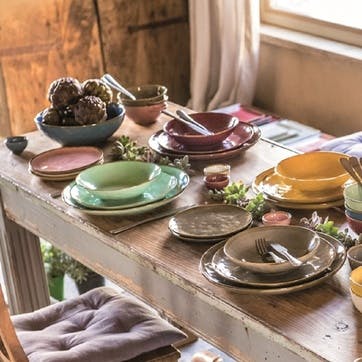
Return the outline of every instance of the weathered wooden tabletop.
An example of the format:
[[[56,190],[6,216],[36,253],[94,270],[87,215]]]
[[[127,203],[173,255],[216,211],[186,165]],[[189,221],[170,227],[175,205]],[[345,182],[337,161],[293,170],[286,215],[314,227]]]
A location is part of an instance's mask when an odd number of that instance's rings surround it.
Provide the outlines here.
[[[172,236],[168,230],[168,218],[143,225],[115,236],[107,233],[111,229],[145,217],[141,215],[132,217],[116,216],[87,216],[66,205],[61,198],[54,199],[48,194],[64,187],[68,182],[46,182],[28,173],[28,161],[37,153],[60,146],[38,132],[28,133],[29,145],[21,156],[12,155],[4,146],[0,147],[1,168],[0,173],[0,185],[3,208],[0,212],[1,244],[1,260],[11,308],[13,312],[29,311],[47,304],[49,300],[39,248],[38,236],[47,240],[85,264],[146,301],[182,325],[202,336],[228,353],[238,360],[263,361],[294,361],[307,360],[350,361],[362,355],[362,317],[353,307],[348,290],[348,277],[350,270],[347,262],[340,271],[326,282],[303,291],[277,296],[245,295],[230,292],[207,281],[199,272],[199,261],[201,256],[210,245],[183,242]],[[292,151],[261,140],[255,146],[228,162],[232,165],[231,179],[250,183],[257,174],[294,153]],[[188,189],[170,206],[178,206],[208,201],[201,174],[204,163],[193,163],[194,172]],[[127,135],[145,145],[150,135],[161,128],[167,117],[163,115],[158,122],[151,127],[141,127],[126,119],[117,133]],[[321,212],[342,225],[346,221],[341,213],[331,209]],[[311,216],[312,210],[300,212],[292,211],[296,221],[302,216]],[[109,144],[104,150],[108,159],[110,149]]]

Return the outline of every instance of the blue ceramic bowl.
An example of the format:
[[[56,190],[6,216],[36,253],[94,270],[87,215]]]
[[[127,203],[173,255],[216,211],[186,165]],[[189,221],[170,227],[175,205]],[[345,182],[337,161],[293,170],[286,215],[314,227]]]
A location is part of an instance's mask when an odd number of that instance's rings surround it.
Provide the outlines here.
[[[362,213],[360,213],[356,211],[352,210],[346,205],[345,206],[345,213],[351,218],[357,220],[362,221]]]
[[[44,124],[42,121],[42,111],[37,115],[34,120],[38,129],[50,138],[65,146],[75,146],[92,145],[104,142],[118,129],[124,120],[125,110],[122,105],[117,105],[115,109],[113,110],[115,115],[114,117],[98,123],[97,124],[78,126],[59,126]]]
[[[4,142],[8,149],[12,151],[13,153],[18,155],[21,154],[26,147],[28,143],[28,141],[26,137],[24,136],[14,136],[10,137],[7,137],[4,141]]]

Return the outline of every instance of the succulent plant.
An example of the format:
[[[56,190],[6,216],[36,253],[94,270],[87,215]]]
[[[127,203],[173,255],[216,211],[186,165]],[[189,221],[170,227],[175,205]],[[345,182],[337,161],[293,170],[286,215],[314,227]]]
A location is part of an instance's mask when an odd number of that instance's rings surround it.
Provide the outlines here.
[[[48,98],[51,103],[53,108],[60,109],[65,109],[68,105],[75,104],[82,95],[82,88],[80,83],[77,79],[70,77],[64,77],[53,81],[50,85],[48,91]]]
[[[44,123],[48,125],[54,125],[56,126],[61,125],[62,120],[61,116],[58,111],[54,108],[49,107],[44,110],[42,114],[43,122]]]
[[[106,111],[106,103],[102,101],[99,97],[93,96],[85,96],[78,101],[72,108],[74,115],[75,121],[81,125],[90,124],[94,124],[105,120],[107,116]]]
[[[85,81],[82,84],[83,93],[85,96],[90,95],[96,96],[100,98],[107,104],[111,102],[113,94],[111,88],[101,80],[99,79],[89,79]]]

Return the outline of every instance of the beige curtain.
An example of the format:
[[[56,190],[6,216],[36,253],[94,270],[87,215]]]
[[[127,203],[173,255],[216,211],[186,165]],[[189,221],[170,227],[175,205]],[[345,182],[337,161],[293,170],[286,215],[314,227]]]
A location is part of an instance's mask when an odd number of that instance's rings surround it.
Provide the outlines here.
[[[191,40],[191,82],[190,86],[191,96],[188,106],[197,111],[211,110],[235,103],[251,104],[254,94],[258,62],[259,44],[259,1],[255,0],[189,0],[189,8]]]

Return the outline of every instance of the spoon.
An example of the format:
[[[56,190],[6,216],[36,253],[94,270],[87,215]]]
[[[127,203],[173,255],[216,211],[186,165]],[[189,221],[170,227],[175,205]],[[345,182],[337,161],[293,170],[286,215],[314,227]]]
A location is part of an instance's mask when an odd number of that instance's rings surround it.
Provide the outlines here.
[[[187,122],[191,124],[195,125],[199,128],[203,129],[205,133],[203,134],[208,135],[213,135],[214,133],[210,131],[204,126],[199,123],[187,114],[187,113],[180,109],[178,109],[177,111],[176,109],[176,114],[181,118]]]
[[[119,83],[119,82],[109,74],[105,73],[101,78],[101,80],[111,87],[126,95],[131,99],[136,101],[136,97]]]
[[[201,127],[198,126],[198,122],[197,124],[193,123],[190,123],[184,119],[173,113],[165,109],[166,110],[162,110],[161,112],[175,119],[180,122],[184,123],[186,125],[190,128],[199,133],[203,135],[210,135],[210,131],[205,130]]]
[[[344,158],[340,158],[340,162],[344,168],[351,176],[356,182],[362,186],[362,183],[358,176],[352,167],[348,159]]]
[[[362,167],[357,157],[352,156],[349,160],[351,165],[354,170],[358,175],[361,180],[362,180]]]

